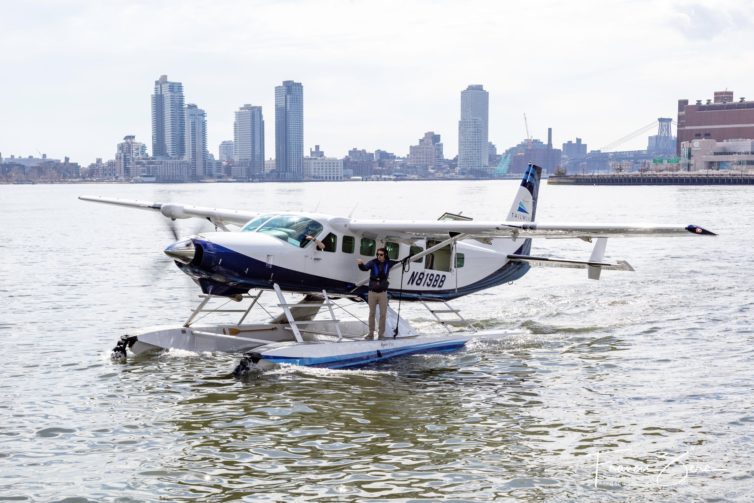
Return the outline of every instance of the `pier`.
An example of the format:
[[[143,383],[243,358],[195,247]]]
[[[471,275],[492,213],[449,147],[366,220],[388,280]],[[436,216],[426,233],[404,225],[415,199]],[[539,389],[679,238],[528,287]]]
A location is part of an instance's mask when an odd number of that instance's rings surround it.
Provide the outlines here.
[[[548,178],[548,184],[573,185],[754,185],[754,172],[674,172],[652,173],[609,173],[601,174],[553,175]]]

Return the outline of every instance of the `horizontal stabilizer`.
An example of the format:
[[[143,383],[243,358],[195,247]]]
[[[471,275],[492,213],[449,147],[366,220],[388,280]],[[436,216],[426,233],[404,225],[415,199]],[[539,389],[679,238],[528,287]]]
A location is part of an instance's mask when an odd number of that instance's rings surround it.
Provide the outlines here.
[[[621,271],[634,271],[633,267],[628,262],[620,260],[614,263],[582,261],[563,259],[556,259],[544,257],[539,257],[527,255],[519,255],[511,254],[506,257],[513,262],[525,262],[535,266],[548,267],[571,268],[585,269],[591,267],[610,270]]]

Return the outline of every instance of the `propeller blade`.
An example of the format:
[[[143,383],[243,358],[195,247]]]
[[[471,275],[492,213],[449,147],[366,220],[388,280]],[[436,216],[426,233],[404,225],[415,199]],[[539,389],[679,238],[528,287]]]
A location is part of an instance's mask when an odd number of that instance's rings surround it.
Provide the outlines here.
[[[176,241],[180,238],[178,231],[176,221],[172,219],[168,219],[167,221],[167,225],[170,232],[174,240],[175,241]]]

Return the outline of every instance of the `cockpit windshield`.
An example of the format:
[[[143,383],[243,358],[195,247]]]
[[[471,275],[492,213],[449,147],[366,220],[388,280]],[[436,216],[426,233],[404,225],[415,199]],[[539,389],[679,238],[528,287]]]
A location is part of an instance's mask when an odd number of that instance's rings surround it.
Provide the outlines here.
[[[241,228],[240,232],[253,232],[257,230],[261,224],[265,222],[274,216],[276,216],[272,214],[265,214],[257,217],[250,221]]]
[[[316,221],[306,217],[295,215],[268,215],[267,219],[256,231],[274,236],[295,246],[304,247],[312,240],[307,240],[306,236],[316,237],[323,229],[323,225]],[[253,222],[250,222],[244,229],[249,226]]]

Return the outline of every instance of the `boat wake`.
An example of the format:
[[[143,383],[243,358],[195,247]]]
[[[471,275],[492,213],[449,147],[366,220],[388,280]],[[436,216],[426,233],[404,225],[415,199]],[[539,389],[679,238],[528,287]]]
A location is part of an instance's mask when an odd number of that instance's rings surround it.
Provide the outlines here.
[[[599,326],[570,327],[553,325],[542,323],[532,320],[527,320],[521,323],[521,327],[528,330],[533,334],[541,335],[558,334],[580,334],[591,333],[599,331],[604,331],[607,327]]]

